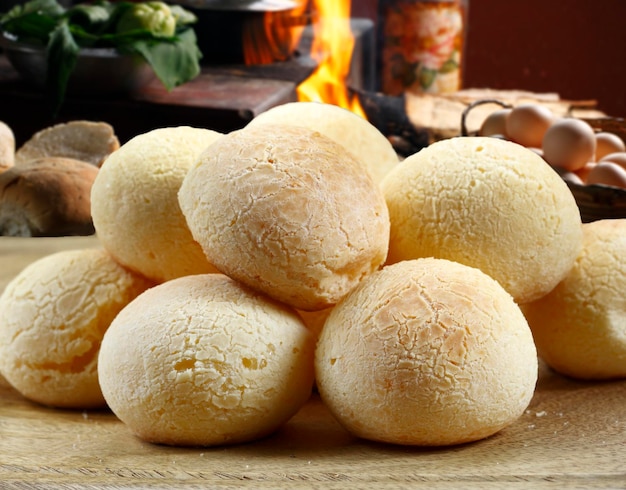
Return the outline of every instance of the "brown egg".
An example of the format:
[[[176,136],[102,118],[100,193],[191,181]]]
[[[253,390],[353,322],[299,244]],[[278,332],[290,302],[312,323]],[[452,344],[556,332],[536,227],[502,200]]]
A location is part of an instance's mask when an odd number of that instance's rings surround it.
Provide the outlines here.
[[[599,184],[616,187],[626,188],[626,169],[625,169],[619,165],[609,161],[604,161],[598,163],[590,172],[587,178],[586,184]]]
[[[580,169],[575,172],[581,179],[584,182],[586,182],[588,176],[591,171],[597,164],[596,162],[588,162],[587,164]]]
[[[562,176],[563,180],[570,183],[581,185],[585,184],[584,183],[580,176],[573,172],[565,172]]]
[[[570,172],[569,170],[565,170],[557,167],[553,167],[565,182],[569,182],[573,184],[584,185],[583,179],[581,179],[579,175],[575,172]]]
[[[560,167],[570,171],[576,171],[584,167],[586,164],[594,159],[596,147],[595,133],[589,124],[579,119],[573,118],[561,118],[554,122],[546,132],[543,139],[542,145],[544,158],[550,165]]]
[[[506,120],[511,111],[508,107],[502,109],[496,110],[487,116],[483,122],[478,132],[478,136],[488,136],[501,135],[506,137]]]
[[[596,146],[595,161],[600,161],[606,155],[617,152],[626,152],[626,145],[622,139],[614,133],[606,132],[596,133]]]
[[[583,181],[577,173],[566,170],[559,167],[553,167],[554,170],[560,175],[562,179],[568,182],[582,185]]]
[[[626,168],[626,151],[622,152],[616,152],[605,155],[600,161],[605,162],[605,161],[609,161],[619,165],[623,167],[624,168]]]
[[[506,119],[506,133],[511,140],[526,147],[541,147],[544,135],[554,120],[554,115],[550,109],[544,106],[537,104],[522,104],[513,108]]]

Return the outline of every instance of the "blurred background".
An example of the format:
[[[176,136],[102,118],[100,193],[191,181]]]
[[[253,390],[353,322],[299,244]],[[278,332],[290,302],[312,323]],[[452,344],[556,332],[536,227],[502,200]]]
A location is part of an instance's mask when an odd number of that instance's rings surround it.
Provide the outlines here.
[[[520,90],[539,92],[557,92],[563,99],[578,100],[597,100],[599,109],[614,117],[626,117],[626,66],[623,61],[626,50],[626,0],[469,0],[469,18],[463,77],[464,87]],[[377,22],[378,0],[353,0],[351,14],[355,17],[367,17]]]
[[[252,117],[270,106],[294,99],[294,87],[302,82],[314,68],[307,56],[293,56],[291,41],[298,38],[287,32],[295,21],[297,28],[308,24],[315,18],[306,14],[282,18],[274,13],[275,38],[267,37],[262,17],[248,15],[252,29],[245,30],[242,23],[228,27],[221,17],[205,12],[197,32],[206,49],[202,76],[168,94],[157,84],[150,84],[132,97],[110,99],[100,95],[68,101],[58,119],[51,119],[42,106],[41,97],[20,80],[5,60],[0,55],[0,119],[12,126],[20,142],[43,127],[63,119],[94,118],[106,120],[114,124],[122,140],[159,125],[187,124],[211,127],[220,131],[228,131],[243,125]],[[621,64],[626,46],[626,0],[466,0],[469,4],[464,56],[462,62],[462,86],[466,88],[525,91],[556,94],[566,101],[593,101],[597,109],[613,117],[626,117],[626,68]],[[371,51],[380,50],[381,9],[394,0],[326,0],[326,6],[347,5],[352,19],[350,26],[358,37],[347,83],[353,88],[371,90],[380,74]],[[238,55],[242,49],[242,32],[248,32],[253,46],[268,48],[283,48],[286,63],[246,63],[246,67],[219,59],[231,50]],[[238,5],[255,2],[243,0],[179,0],[182,5],[204,5],[208,2]],[[5,12],[18,1],[0,0],[0,11]],[[257,0],[261,5],[280,4],[282,0]],[[303,6],[312,4],[314,0],[294,0]],[[71,5],[71,0],[60,0],[64,5]],[[345,45],[340,44],[338,50],[345,51]],[[259,49],[255,55],[268,54]],[[406,4],[414,0],[400,0]]]

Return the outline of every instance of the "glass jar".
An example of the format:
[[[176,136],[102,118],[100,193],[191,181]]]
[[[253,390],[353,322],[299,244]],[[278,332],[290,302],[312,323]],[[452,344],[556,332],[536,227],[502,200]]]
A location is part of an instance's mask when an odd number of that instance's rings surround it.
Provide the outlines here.
[[[399,95],[405,92],[422,93],[447,93],[459,90],[462,85],[462,65],[466,33],[467,13],[469,0],[379,0],[379,51],[381,92],[392,95]]]

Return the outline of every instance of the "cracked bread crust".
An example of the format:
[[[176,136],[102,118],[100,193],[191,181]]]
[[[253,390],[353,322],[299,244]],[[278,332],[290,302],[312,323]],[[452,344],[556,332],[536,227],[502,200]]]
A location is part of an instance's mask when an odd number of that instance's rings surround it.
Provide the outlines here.
[[[108,157],[94,183],[92,190],[92,213],[95,229],[102,244],[120,263],[156,281],[161,282],[189,274],[215,272],[215,268],[208,262],[199,244],[194,241],[178,203],[177,194],[184,177],[201,152],[222,135],[212,130],[183,126],[157,129],[135,136]]]
[[[349,150],[370,174],[376,183],[380,183],[386,174],[399,163],[399,158],[388,138],[367,120],[353,112],[333,104],[313,102],[294,102],[275,106],[257,116],[247,125],[251,127],[264,124],[275,124],[307,127],[329,137]]]
[[[118,312],[139,293],[150,287],[152,283],[120,266],[104,249],[95,248],[58,252],[38,260],[29,265],[8,284],[0,299],[0,373],[19,392],[28,399],[45,405],[67,408],[88,408],[104,406],[104,401],[97,378],[97,357],[103,335]]]
[[[573,378],[591,380],[626,379],[626,304],[623,299],[626,288],[626,219],[606,219],[583,224],[583,244],[581,253],[565,278],[549,293],[536,301],[522,305],[535,339],[540,356],[556,371]]]
[[[519,304],[534,300],[548,293],[567,274],[580,250],[582,239],[580,211],[571,192],[561,177],[539,156],[531,150],[511,142],[488,137],[457,137],[437,142],[404,160],[386,176],[381,185],[389,208],[391,231],[388,263],[431,256],[452,260],[478,268],[500,282]]]
[[[251,441],[272,433],[292,416],[308,399],[312,390],[314,337],[292,309],[248,288],[221,274],[200,274],[171,280],[147,291],[121,311],[105,334],[99,357],[99,378],[107,403],[120,419],[139,437],[150,442],[184,446],[213,446]]]
[[[322,398],[336,418],[353,434],[367,439],[399,444],[435,446],[465,443],[490,436],[518,418],[527,407],[533,395],[538,373],[537,355],[530,329],[520,309],[509,294],[494,280],[477,269],[442,259],[426,258],[401,262],[384,268],[366,279],[331,311],[318,340],[315,363],[317,385]]]
[[[319,310],[334,304],[366,276],[380,267],[386,258],[389,236],[389,218],[382,192],[363,168],[345,148],[319,133],[304,127],[263,124],[230,133],[209,147],[186,176],[178,194],[180,205],[194,238],[202,247],[206,256],[220,271],[252,287],[301,310]]]

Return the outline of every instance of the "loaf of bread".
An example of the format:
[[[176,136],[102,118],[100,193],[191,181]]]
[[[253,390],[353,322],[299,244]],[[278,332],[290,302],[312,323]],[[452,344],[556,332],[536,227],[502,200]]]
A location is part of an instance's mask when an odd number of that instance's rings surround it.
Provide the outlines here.
[[[118,148],[120,144],[112,126],[105,122],[81,120],[77,120],[48,127],[36,133],[22,145],[18,148],[15,154],[15,163],[19,164],[44,157],[64,157],[84,161],[96,166],[100,166],[108,155]]]
[[[91,188],[99,168],[86,162],[73,159],[56,157],[44,157],[15,165],[0,174],[0,235],[11,236],[46,236],[89,235],[95,233],[91,215]]]

